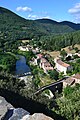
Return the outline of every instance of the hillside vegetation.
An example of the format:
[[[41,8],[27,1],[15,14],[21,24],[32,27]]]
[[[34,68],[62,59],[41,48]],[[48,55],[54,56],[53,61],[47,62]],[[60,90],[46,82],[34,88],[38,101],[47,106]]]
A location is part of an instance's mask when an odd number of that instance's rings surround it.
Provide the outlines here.
[[[51,50],[57,49],[54,47],[54,49],[52,47],[54,46],[54,42],[55,44],[55,45],[65,47],[65,46],[69,45],[69,42],[68,44],[67,39],[70,40],[67,38],[71,38],[69,37],[64,37],[65,40],[66,38],[66,45],[61,45],[63,44],[59,42],[58,41],[60,41],[62,42],[62,37],[59,36],[60,34],[73,32],[72,36],[76,30],[80,30],[80,24],[77,24],[65,21],[63,22],[58,22],[48,19],[31,20],[27,20],[19,16],[7,9],[0,7],[0,51],[6,50],[4,51],[10,51],[14,52],[16,48],[20,45],[18,44],[21,42],[16,40],[25,39],[32,39],[32,38],[40,41],[39,42],[43,41],[42,40],[50,43],[51,44],[51,48],[47,48],[50,50],[53,49]],[[44,49],[46,49],[45,46],[48,45],[44,42]],[[55,35],[59,35],[58,36],[54,38]],[[72,35],[68,35],[66,36],[70,36]],[[53,41],[56,41],[56,44],[55,42]],[[76,38],[75,41],[76,43]],[[64,39],[63,41],[64,44]],[[41,45],[43,44],[38,44]],[[50,37],[51,35],[51,39]],[[57,38],[58,40],[57,42]]]

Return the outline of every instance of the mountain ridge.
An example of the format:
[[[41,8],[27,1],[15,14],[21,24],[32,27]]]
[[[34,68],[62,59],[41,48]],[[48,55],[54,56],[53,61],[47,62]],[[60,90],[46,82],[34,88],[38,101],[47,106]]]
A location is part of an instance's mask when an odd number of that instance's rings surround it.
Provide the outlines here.
[[[32,39],[35,36],[39,36],[37,37],[44,35],[48,35],[52,34],[51,35],[68,33],[73,32],[77,30],[80,30],[80,24],[73,23],[68,21],[58,22],[54,20],[48,19],[43,19],[31,20],[23,18],[10,10],[6,9],[7,8],[0,7],[0,31],[5,33],[7,37],[9,34],[10,36],[10,38],[13,39],[21,39],[28,38]],[[14,37],[15,36],[17,37]]]

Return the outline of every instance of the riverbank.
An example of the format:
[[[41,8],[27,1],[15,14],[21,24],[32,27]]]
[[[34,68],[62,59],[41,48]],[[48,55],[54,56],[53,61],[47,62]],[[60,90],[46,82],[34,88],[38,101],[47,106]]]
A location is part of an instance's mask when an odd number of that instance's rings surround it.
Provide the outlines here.
[[[21,75],[23,76],[28,75],[26,74],[31,72],[30,67],[26,64],[26,60],[25,56],[19,55],[17,55],[19,59],[16,61],[16,66],[15,75],[21,76]]]

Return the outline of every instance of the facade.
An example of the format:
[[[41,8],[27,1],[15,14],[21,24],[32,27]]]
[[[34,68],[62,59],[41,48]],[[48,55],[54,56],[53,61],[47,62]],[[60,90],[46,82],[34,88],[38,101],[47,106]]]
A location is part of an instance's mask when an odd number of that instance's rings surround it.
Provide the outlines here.
[[[20,49],[22,51],[29,51],[29,48],[25,46],[19,46],[18,49]]]
[[[75,85],[75,79],[72,77],[68,78],[67,79],[63,81],[63,88],[68,87],[66,86],[71,86]]]
[[[77,83],[80,84],[80,74],[77,74],[73,76],[68,78],[69,79],[64,80],[63,83],[63,88],[64,88],[68,86],[73,86]]]
[[[47,74],[49,70],[53,70],[53,68],[49,62],[44,58],[41,58],[40,63],[40,68],[43,68],[44,72]]]
[[[77,57],[80,57],[80,52],[74,54],[79,56]]]
[[[76,83],[80,84],[80,74],[76,74],[76,75],[72,77],[75,79],[75,83]]]
[[[44,56],[42,54],[38,54],[36,55],[37,59],[40,59]]]
[[[71,66],[68,64],[62,61],[58,58],[58,59],[55,60],[57,70],[60,72],[64,72],[65,76],[66,74],[67,71],[71,71],[72,70],[72,66]]]

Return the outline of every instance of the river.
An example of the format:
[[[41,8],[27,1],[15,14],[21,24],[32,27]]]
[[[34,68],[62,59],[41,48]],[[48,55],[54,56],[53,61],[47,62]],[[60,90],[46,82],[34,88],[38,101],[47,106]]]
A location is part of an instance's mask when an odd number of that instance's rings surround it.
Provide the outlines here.
[[[24,73],[24,76],[26,72],[27,73],[31,72],[30,68],[26,63],[26,58],[24,56],[20,55],[18,55],[19,58],[16,62],[16,66],[15,75],[23,75]]]

